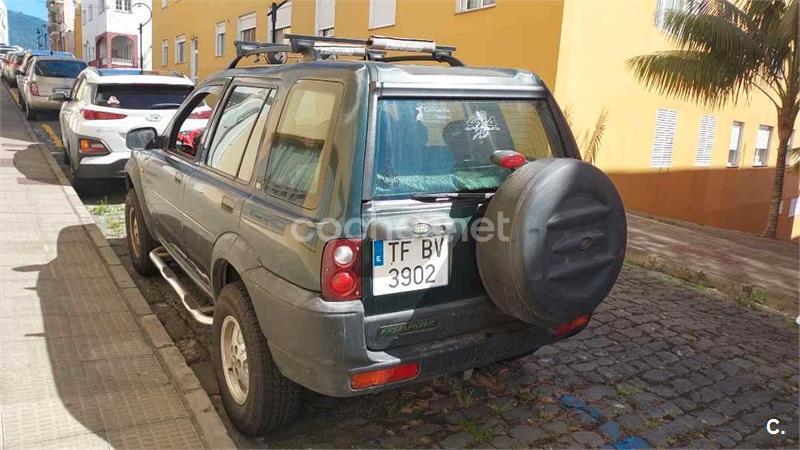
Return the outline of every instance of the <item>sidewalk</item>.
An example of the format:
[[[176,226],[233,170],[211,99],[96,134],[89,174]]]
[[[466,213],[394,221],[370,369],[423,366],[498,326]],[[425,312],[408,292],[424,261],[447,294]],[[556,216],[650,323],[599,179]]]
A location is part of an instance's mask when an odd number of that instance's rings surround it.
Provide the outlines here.
[[[92,218],[53,161],[35,140],[5,87],[0,87],[0,449],[26,448],[227,448],[233,445],[205,392],[131,279],[94,224]]]
[[[795,317],[798,312],[798,292],[800,280],[800,256],[797,244],[762,238],[745,233],[688,223],[670,219],[655,219],[635,213],[628,213],[628,246],[627,257],[638,264],[660,266],[670,273],[681,272],[707,278],[711,285],[730,294],[737,296],[747,289],[757,288],[769,298],[769,305]]]

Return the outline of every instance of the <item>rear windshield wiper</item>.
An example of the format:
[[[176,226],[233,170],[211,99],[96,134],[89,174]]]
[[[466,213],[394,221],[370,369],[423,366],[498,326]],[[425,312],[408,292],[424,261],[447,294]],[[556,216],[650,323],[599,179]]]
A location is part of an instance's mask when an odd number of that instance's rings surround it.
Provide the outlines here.
[[[416,193],[411,195],[410,198],[414,200],[426,202],[432,202],[447,201],[457,199],[484,200],[490,199],[494,194],[494,192],[448,192],[446,193]]]

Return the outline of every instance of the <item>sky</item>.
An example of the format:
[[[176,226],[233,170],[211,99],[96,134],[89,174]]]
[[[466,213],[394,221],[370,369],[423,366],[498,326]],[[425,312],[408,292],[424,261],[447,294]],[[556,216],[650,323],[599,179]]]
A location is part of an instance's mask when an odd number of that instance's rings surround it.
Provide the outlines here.
[[[17,11],[45,20],[47,19],[46,0],[6,0],[7,9],[10,10]]]

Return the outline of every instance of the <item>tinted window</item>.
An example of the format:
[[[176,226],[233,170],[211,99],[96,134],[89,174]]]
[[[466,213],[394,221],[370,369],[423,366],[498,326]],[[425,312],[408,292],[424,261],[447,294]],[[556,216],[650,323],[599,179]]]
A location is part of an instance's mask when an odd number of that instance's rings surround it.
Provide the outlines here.
[[[207,158],[207,164],[211,167],[233,176],[237,175],[250,135],[264,105],[270,89],[258,87],[236,86],[233,90],[224,106],[224,110],[216,128]]]
[[[339,83],[316,81],[300,81],[295,84],[288,97],[277,129],[269,158],[267,173],[267,192],[309,209],[315,209],[319,204],[333,131],[338,113],[338,106],[343,88]]]
[[[193,86],[143,84],[127,85],[109,84],[105,85],[98,85],[94,101],[96,105],[129,109],[177,109],[193,89]]]
[[[271,90],[254,127],[247,145],[238,173],[237,178],[248,183],[252,176],[256,159],[261,142],[263,138],[264,130],[267,120],[275,95],[275,91]]]
[[[87,67],[86,63],[81,61],[61,60],[41,60],[36,63],[35,72],[38,76],[61,78],[76,78],[81,71]]]
[[[545,101],[517,100],[449,100],[427,99],[379,99],[376,141],[374,191],[377,198],[414,193],[430,193],[476,191],[494,191],[511,172],[492,164],[489,157],[495,150],[515,150],[531,160],[564,155],[553,117]]]

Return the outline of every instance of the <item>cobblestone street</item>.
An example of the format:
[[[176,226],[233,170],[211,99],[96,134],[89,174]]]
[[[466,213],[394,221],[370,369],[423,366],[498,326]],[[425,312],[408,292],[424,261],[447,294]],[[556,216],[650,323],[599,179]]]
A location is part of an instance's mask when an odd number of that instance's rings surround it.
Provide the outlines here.
[[[110,244],[215,404],[237,445],[244,448],[327,447],[430,448],[485,447],[508,448],[553,447],[602,447],[797,448],[799,419],[798,328],[791,319],[743,305],[721,293],[628,263],[611,294],[596,312],[588,328],[579,335],[524,358],[476,371],[466,382],[459,374],[399,390],[359,398],[333,399],[307,392],[303,412],[294,425],[267,438],[251,440],[240,436],[224,418],[209,358],[210,330],[187,319],[175,294],[160,277],[142,278],[133,271],[115,218],[98,221]],[[100,217],[119,213],[114,205],[124,187],[113,185],[91,193],[89,211]],[[779,434],[767,434],[765,423],[770,419],[779,419]],[[36,122],[37,133],[42,123],[57,128],[57,122]]]

